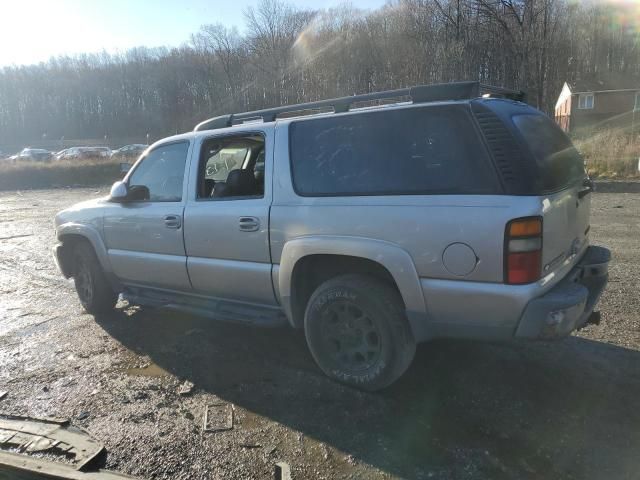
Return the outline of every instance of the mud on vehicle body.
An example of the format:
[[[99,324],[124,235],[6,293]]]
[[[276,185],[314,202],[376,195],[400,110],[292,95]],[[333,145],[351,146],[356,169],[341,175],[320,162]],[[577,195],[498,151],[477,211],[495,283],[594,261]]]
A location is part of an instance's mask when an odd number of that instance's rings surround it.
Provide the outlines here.
[[[57,259],[63,274],[74,277],[83,306],[92,313],[112,307],[119,292],[133,304],[170,307],[220,319],[262,325],[303,327],[314,359],[327,376],[368,391],[383,388],[399,378],[412,361],[416,343],[438,338],[504,339],[562,337],[587,324],[607,281],[609,250],[588,245],[591,184],[584,172],[582,159],[567,137],[547,116],[522,102],[523,94],[470,82],[419,87],[219,117],[199,124],[193,132],[158,141],[147,150],[122,181],[114,184],[110,197],[74,206],[56,215]],[[370,106],[399,98],[394,105]]]

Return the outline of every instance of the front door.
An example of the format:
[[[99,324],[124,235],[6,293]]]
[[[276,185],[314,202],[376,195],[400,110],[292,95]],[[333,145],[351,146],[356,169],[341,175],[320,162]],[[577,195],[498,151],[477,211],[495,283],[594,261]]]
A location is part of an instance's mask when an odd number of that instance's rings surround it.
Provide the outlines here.
[[[190,142],[185,140],[157,146],[146,154],[128,175],[126,181],[129,189],[136,186],[145,186],[148,190],[148,196],[139,201],[111,204],[105,209],[104,224],[104,235],[109,258],[114,273],[125,284],[185,291],[190,291],[191,287],[187,272],[183,233],[183,218],[186,193],[186,179],[185,170],[188,164]]]
[[[276,305],[271,278],[271,264],[269,244],[269,212],[271,200],[270,159],[265,154],[269,149],[269,139],[264,131],[205,139],[200,149],[198,170],[191,172],[192,182],[197,186],[195,198],[189,198],[185,210],[185,244],[189,274],[195,293],[235,301],[266,305]]]

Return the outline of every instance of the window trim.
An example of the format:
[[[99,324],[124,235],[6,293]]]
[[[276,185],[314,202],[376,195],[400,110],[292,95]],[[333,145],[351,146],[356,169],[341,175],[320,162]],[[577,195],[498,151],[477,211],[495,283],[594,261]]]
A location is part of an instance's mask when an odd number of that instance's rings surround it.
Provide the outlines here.
[[[163,201],[161,200],[143,200],[127,202],[129,204],[144,204],[149,203],[168,204],[172,203],[177,204],[185,203],[185,180],[188,181],[188,168],[190,161],[190,157],[192,142],[190,139],[179,139],[155,145],[153,148],[149,148],[142,153],[145,155],[140,157],[131,168],[123,181],[126,185],[128,190],[130,187],[130,179],[145,159],[153,152],[160,148],[183,143],[186,143],[188,147],[185,160],[185,172],[183,178],[183,190],[180,200]]]
[[[432,189],[417,191],[393,191],[387,190],[380,192],[376,191],[360,192],[317,193],[307,193],[301,192],[295,182],[294,167],[292,152],[292,143],[293,139],[292,130],[294,125],[308,121],[311,122],[333,118],[329,116],[323,117],[295,119],[287,125],[289,174],[293,191],[297,196],[304,198],[364,197],[401,196],[465,195],[499,195],[503,193],[503,186],[488,148],[484,136],[479,130],[476,122],[468,109],[458,107],[458,105],[413,105],[392,109],[399,111],[408,111],[412,109],[442,109],[447,108],[460,111],[462,115],[469,121],[469,126],[478,141],[478,145],[482,147],[484,153],[483,158],[478,161],[491,170],[488,180],[495,191],[480,193],[481,192],[470,193],[463,189],[456,191],[449,189],[438,191]],[[372,109],[368,111],[350,112],[343,114],[337,116],[377,114],[383,115],[389,111]]]
[[[202,155],[203,147],[208,141],[222,139],[237,137],[243,137],[258,136],[262,137],[265,151],[267,150],[267,133],[262,130],[245,130],[238,132],[231,132],[215,135],[210,135],[202,138],[199,147],[199,151],[197,157],[197,163],[195,183],[195,202],[214,202],[240,200],[247,200],[264,199],[266,195],[267,181],[265,168],[264,190],[262,195],[240,196],[222,197],[218,198],[208,197],[199,197],[199,186],[200,178],[204,171],[206,165],[203,161]],[[247,162],[245,158],[243,165]],[[265,166],[267,161],[265,156]]]
[[[594,109],[595,105],[595,97],[594,92],[587,92],[583,93],[579,93],[578,96],[578,109],[583,110],[590,110]],[[585,101],[585,106],[581,106],[581,101],[584,97]],[[591,106],[586,106],[588,103],[587,99],[591,99]]]

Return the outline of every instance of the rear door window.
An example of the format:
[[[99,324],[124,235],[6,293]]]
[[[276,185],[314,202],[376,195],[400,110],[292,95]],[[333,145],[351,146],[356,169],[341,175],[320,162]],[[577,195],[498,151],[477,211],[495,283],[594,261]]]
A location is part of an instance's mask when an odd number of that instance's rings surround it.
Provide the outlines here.
[[[539,174],[537,190],[543,193],[558,191],[574,184],[584,178],[585,174],[583,159],[573,145],[571,141],[566,135],[549,117],[539,114],[523,114],[512,116],[513,121],[534,158],[538,168]]]
[[[305,120],[292,123],[290,129],[290,149],[292,173],[296,192],[303,196],[396,195],[419,194],[479,194],[498,193],[495,170],[489,160],[485,149],[464,107],[448,105],[388,110]]]

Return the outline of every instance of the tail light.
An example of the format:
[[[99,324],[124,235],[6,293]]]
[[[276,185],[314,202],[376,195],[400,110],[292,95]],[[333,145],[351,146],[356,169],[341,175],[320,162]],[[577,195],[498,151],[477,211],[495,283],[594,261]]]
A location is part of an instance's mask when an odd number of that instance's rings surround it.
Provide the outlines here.
[[[541,275],[542,249],[542,217],[527,217],[513,220],[508,223],[505,232],[505,284],[527,284],[538,280]]]

